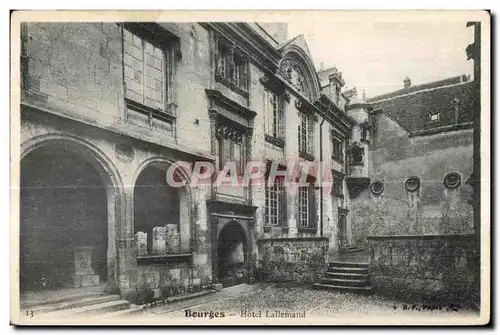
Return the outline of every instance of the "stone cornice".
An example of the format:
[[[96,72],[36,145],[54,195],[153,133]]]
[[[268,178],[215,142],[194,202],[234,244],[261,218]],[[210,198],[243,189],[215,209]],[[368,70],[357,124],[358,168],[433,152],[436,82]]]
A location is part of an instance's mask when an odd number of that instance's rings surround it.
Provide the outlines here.
[[[218,90],[206,89],[205,91],[207,96],[210,100],[212,105],[211,109],[213,109],[213,104],[218,105],[234,113],[243,117],[248,120],[252,120],[258,114],[254,111],[249,109],[228,98],[219,91]]]
[[[201,25],[216,32],[229,40],[235,41],[239,49],[246,53],[249,58],[262,67],[270,70],[274,73],[278,66],[281,56],[280,54],[272,45],[256,32],[253,29],[248,23],[242,22],[203,22]]]
[[[320,100],[315,102],[314,104],[319,112],[320,115],[325,118],[327,122],[334,126],[338,128],[342,131],[344,135],[348,136],[354,123],[350,119],[346,113],[345,113],[335,104],[328,98],[322,94]]]

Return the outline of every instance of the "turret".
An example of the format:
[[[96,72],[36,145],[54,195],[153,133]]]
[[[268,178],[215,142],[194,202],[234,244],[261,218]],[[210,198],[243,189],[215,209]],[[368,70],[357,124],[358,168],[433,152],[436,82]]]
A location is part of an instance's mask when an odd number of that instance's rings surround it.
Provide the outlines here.
[[[345,178],[349,188],[350,197],[355,197],[370,184],[369,173],[369,145],[371,138],[371,121],[369,115],[372,108],[363,98],[359,98],[355,89],[353,94],[346,108],[346,112],[353,123],[351,138],[347,152],[349,165],[348,176]]]

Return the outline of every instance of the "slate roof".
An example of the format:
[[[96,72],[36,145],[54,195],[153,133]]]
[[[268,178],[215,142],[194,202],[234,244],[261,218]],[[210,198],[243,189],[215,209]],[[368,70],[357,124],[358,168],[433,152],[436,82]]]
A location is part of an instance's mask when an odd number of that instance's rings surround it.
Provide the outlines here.
[[[462,76],[455,77],[421,85],[412,86],[393,92],[368,99],[374,110],[380,109],[385,113],[395,120],[408,131],[412,133],[418,132],[445,126],[449,126],[457,124],[455,120],[455,113],[458,105],[458,124],[468,123],[473,121],[474,102],[475,98],[474,85],[473,81],[462,82],[468,78]],[[439,113],[439,122],[431,122],[429,115]]]

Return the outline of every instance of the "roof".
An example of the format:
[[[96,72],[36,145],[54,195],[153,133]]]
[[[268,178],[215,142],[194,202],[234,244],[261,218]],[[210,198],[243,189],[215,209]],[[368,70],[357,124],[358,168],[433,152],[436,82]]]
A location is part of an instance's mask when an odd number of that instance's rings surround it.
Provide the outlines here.
[[[411,133],[442,127],[468,123],[473,121],[474,102],[475,98],[474,85],[474,81],[461,82],[463,76],[459,76],[417,86],[407,88],[372,98],[368,100],[372,106],[374,110],[381,110],[399,123]],[[429,115],[439,113],[439,120],[432,122]],[[458,110],[458,123],[455,115]]]

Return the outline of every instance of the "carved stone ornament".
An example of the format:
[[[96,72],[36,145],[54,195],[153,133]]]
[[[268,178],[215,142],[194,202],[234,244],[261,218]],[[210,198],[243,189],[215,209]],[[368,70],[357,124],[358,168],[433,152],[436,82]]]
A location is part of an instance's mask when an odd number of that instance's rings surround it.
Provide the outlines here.
[[[309,97],[309,93],[306,88],[306,82],[305,77],[298,63],[293,60],[288,58],[283,60],[280,65],[280,71],[284,76],[286,80],[300,92],[304,94],[305,96]]]
[[[115,146],[115,154],[118,159],[123,162],[127,163],[132,161],[134,157],[134,149],[130,143],[124,142],[126,143],[117,143]]]

